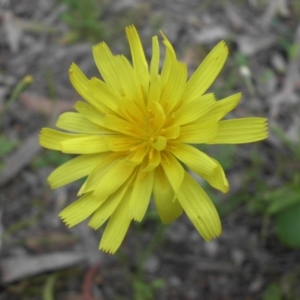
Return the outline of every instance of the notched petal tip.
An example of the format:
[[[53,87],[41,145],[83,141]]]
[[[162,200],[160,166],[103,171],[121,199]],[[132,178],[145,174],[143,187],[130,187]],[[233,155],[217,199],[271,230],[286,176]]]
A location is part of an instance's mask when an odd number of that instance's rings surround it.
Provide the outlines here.
[[[67,221],[66,217],[62,216],[64,215],[59,214],[58,216],[64,224],[66,226],[69,228],[73,227],[74,225],[73,226]]]
[[[91,225],[89,221],[88,226],[89,227],[93,229],[93,230],[97,230],[98,228],[98,227],[92,224]]]
[[[237,99],[237,103],[238,102],[240,101],[242,96],[242,92],[239,92],[235,94]]]
[[[178,195],[178,199],[185,212],[197,230],[200,234],[205,240],[209,240],[219,235],[221,231],[221,222],[217,211],[214,205],[211,200],[198,183],[194,179],[191,175],[186,172],[184,180],[182,186]]]
[[[219,130],[217,136],[212,140],[206,143],[211,144],[239,144],[250,143],[260,141],[268,137],[267,128],[267,119],[263,118],[255,117],[248,117],[246,118],[242,118],[226,120],[219,121]]]
[[[104,253],[111,254],[109,255],[116,254],[114,253],[118,250],[116,249],[114,249],[114,250],[110,248],[106,248],[102,246],[99,245],[99,250],[103,251]]]
[[[220,231],[212,233],[208,236],[206,237],[202,236],[205,241],[205,242],[209,242],[214,239],[219,238],[217,237],[221,236],[222,232],[222,229],[220,229]]]
[[[100,41],[102,42],[97,43],[92,46],[93,49],[97,48],[103,45],[104,44],[106,43],[104,41]]]
[[[38,140],[40,145],[41,145],[41,141],[43,137],[44,132],[46,128],[42,128],[38,136]]]
[[[126,32],[130,30],[136,30],[136,27],[132,24],[127,26],[126,25],[125,30]]]
[[[222,43],[224,47],[226,47],[228,50],[228,47],[225,41],[223,40],[221,40],[220,43]]]
[[[168,40],[168,39],[165,34],[162,30],[159,30],[160,33],[164,40]]]
[[[103,240],[103,235],[100,241],[98,249],[106,253],[111,255],[116,253],[119,248],[122,245],[118,243],[116,244],[112,241],[108,242]]]
[[[219,47],[223,46],[224,49],[227,53],[228,55],[229,51],[229,48],[227,44],[224,40],[221,40],[216,46],[216,47],[221,46]]]
[[[141,222],[143,218],[138,217],[134,215],[135,213],[134,212],[130,212],[130,217],[132,217],[132,220],[139,223]]]
[[[216,61],[221,59],[223,65],[225,61],[223,62],[222,60],[226,59],[229,53],[229,49],[228,46],[224,40],[221,40],[211,51],[211,52],[215,50],[219,52],[217,53],[219,54],[215,55],[215,59]]]
[[[69,74],[70,76],[74,74],[75,71],[79,69],[78,65],[74,62],[72,62],[69,69]]]
[[[50,177],[50,175],[47,179],[47,181],[51,189],[55,189],[55,186],[54,188],[53,183]]]
[[[269,134],[269,124],[268,119],[264,118],[263,120],[263,124],[266,137],[264,138],[268,138]]]
[[[226,183],[221,191],[222,192],[225,194],[229,192],[229,184],[226,185]]]

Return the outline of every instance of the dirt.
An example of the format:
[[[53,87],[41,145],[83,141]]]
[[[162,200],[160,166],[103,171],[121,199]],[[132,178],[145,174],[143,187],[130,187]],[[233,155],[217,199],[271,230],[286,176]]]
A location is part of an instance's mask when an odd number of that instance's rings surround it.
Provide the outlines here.
[[[256,116],[269,118],[270,127],[280,127],[293,143],[299,143],[300,45],[300,7],[297,1],[252,1],[155,1],[140,2],[136,0],[101,1],[102,14],[99,20],[105,31],[93,40],[70,40],[72,29],[63,20],[61,16],[69,10],[61,1],[42,1],[34,0],[10,1],[0,0],[0,111],[4,106],[17,83],[28,73],[34,78],[32,85],[14,102],[4,117],[0,135],[18,143],[17,147],[3,157],[4,166],[0,172],[0,268],[1,272],[0,299],[6,300],[23,299],[104,299],[110,300],[125,299],[145,300],[150,299],[194,300],[261,299],[267,300],[300,299],[300,251],[282,245],[275,233],[273,221],[266,222],[263,212],[249,210],[251,200],[260,201],[259,187],[262,181],[272,189],[284,186],[293,176],[291,169],[278,173],[282,161],[290,159],[289,166],[297,163],[286,144],[271,130],[269,139],[255,144],[237,146],[230,155],[225,145],[205,148],[209,153],[218,157],[226,170],[231,188],[227,195],[207,189],[220,210],[224,233],[217,239],[205,244],[185,215],[169,226],[163,227],[153,211],[142,224],[132,226],[116,256],[105,254],[97,250],[102,230],[94,231],[85,223],[71,229],[66,228],[57,216],[60,210],[75,199],[80,183],[75,183],[54,191],[49,189],[47,177],[53,169],[71,157],[52,154],[38,146],[37,135],[42,127],[53,125],[59,113],[72,110],[73,104],[80,98],[72,87],[68,77],[68,70],[72,62],[76,62],[88,76],[98,76],[91,52],[92,44],[105,40],[115,53],[129,54],[124,27],[134,23],[140,34],[148,59],[151,52],[151,36],[160,34],[159,28],[165,32],[173,44],[179,59],[187,63],[191,74],[207,53],[222,38],[227,42],[230,52],[228,61],[212,89],[220,99],[239,91],[243,93],[242,104],[229,116],[234,117]],[[255,157],[259,157],[259,163],[255,165]]]

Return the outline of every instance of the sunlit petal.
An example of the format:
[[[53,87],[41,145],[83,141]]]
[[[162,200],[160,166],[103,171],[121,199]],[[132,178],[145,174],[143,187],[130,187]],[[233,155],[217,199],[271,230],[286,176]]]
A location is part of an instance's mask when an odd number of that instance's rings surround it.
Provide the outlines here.
[[[265,139],[268,135],[267,128],[267,119],[261,118],[242,118],[240,119],[236,119],[221,121],[219,123],[219,127],[217,135],[210,141],[207,142],[210,144],[237,144],[248,143],[258,141]]]
[[[178,201],[174,201],[174,193],[173,189],[168,180],[164,172],[160,167],[156,171],[154,179],[153,192],[155,204],[159,215],[161,219],[164,224],[168,224],[176,219],[182,214],[183,210],[181,206]]]
[[[221,233],[221,225],[218,213],[214,205],[207,195],[197,182],[185,171],[185,174],[180,191],[178,194],[178,199],[183,209],[189,218],[203,238],[207,241],[220,235]]]

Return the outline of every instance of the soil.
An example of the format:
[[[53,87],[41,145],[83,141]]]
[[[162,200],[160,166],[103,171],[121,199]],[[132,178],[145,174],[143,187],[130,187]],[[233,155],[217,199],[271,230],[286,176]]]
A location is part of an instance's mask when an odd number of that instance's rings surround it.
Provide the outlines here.
[[[264,200],[260,188],[262,183],[271,190],[282,187],[293,178],[299,164],[292,151],[272,129],[278,126],[292,143],[299,144],[300,46],[300,7],[296,0],[272,1],[242,0],[238,1],[178,0],[172,1],[100,0],[102,10],[98,21],[104,30],[85,39],[62,17],[68,13],[73,19],[77,17],[68,10],[67,1],[42,0],[0,1],[0,112],[11,96],[13,89],[25,75],[31,75],[35,80],[18,98],[4,115],[0,136],[18,145],[0,158],[4,162],[0,174],[0,300],[32,299],[105,300],[131,299],[140,300],[154,299],[193,300],[261,299],[265,300],[300,299],[300,251],[283,245],[277,237],[272,217],[267,223],[264,211],[257,208]],[[94,231],[84,223],[68,230],[57,215],[65,206],[75,200],[80,182],[52,191],[47,182],[47,175],[70,157],[42,149],[38,144],[38,134],[42,127],[53,126],[60,112],[73,110],[74,103],[80,98],[69,81],[68,70],[73,61],[90,77],[99,76],[92,57],[92,45],[105,40],[114,53],[129,54],[124,27],[132,24],[137,27],[149,59],[151,52],[151,37],[159,34],[160,28],[169,37],[180,60],[188,65],[190,74],[194,71],[211,48],[221,40],[225,40],[229,47],[230,53],[226,66],[211,89],[219,99],[240,91],[244,94],[238,108],[229,117],[268,117],[271,130],[267,141],[246,145],[205,147],[208,153],[218,158],[226,171],[230,185],[230,192],[224,195],[204,187],[215,201],[221,216],[223,231],[222,236],[206,244],[185,215],[167,227],[161,225],[152,206],[143,223],[132,225],[117,255],[108,255],[97,250],[102,230]]]

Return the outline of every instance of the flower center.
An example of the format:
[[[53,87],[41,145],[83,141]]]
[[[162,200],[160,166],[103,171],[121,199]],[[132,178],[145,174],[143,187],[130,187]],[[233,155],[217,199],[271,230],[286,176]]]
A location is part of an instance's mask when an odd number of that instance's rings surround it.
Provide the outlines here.
[[[165,149],[167,145],[167,138],[163,135],[165,131],[162,127],[164,126],[165,120],[164,112],[163,111],[159,104],[158,103],[156,104],[152,104],[150,108],[148,108],[146,114],[145,119],[147,120],[145,128],[145,132],[146,140],[149,146],[153,147],[156,151],[161,151]],[[160,110],[158,109],[161,108]]]

